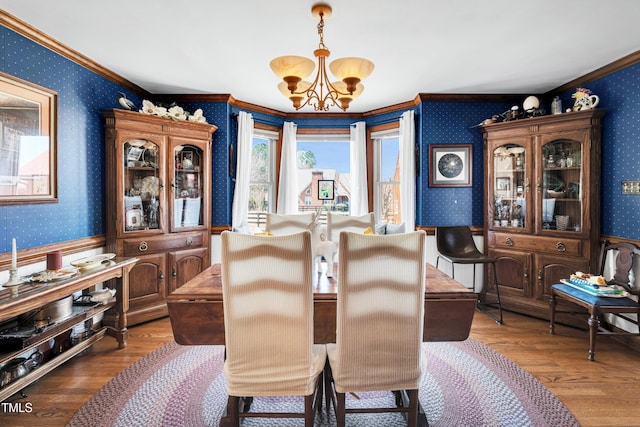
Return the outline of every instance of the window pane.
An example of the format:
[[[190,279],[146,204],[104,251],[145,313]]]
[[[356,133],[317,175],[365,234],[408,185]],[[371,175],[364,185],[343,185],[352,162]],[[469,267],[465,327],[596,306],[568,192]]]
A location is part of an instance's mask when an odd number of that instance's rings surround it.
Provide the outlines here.
[[[269,140],[253,137],[252,158],[250,180],[252,182],[269,182]]]
[[[274,159],[272,154],[274,141],[268,138],[258,136],[254,136],[252,143],[252,153],[249,192],[248,221],[250,227],[255,228],[264,228],[266,213],[273,208],[274,189],[273,164]]]
[[[350,141],[298,141],[297,147],[299,198],[299,212],[319,209],[324,207],[324,211],[337,211],[345,214],[349,214],[350,188]],[[333,199],[323,199],[319,198],[318,188],[320,180],[333,181]],[[324,213],[320,218],[321,223],[326,219]]]
[[[379,162],[376,164],[379,169],[375,172],[378,180],[376,187],[376,216],[383,222],[401,224],[400,185],[399,154],[399,137],[391,137],[378,139],[379,149]]]
[[[400,185],[392,183],[381,183],[381,202],[382,207],[380,215],[380,221],[397,224],[401,223],[400,208]]]
[[[381,175],[382,181],[388,182],[392,181],[399,182],[399,138],[381,139]]]

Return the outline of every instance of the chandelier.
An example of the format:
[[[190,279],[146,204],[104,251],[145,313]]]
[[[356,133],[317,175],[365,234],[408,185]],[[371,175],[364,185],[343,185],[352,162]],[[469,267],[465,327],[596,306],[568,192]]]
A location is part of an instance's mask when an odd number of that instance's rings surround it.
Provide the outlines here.
[[[329,64],[329,68],[338,81],[329,82],[326,60],[331,54],[323,40],[324,18],[331,15],[332,9],[328,4],[318,3],[313,6],[311,11],[313,16],[320,19],[317,28],[319,39],[319,47],[313,52],[317,60],[317,70],[313,82],[306,80],[316,68],[313,60],[300,56],[283,56],[273,59],[270,63],[270,67],[277,76],[283,80],[277,87],[283,95],[290,99],[296,111],[308,105],[313,107],[315,111],[328,111],[332,105],[346,111],[351,101],[361,94],[364,89],[361,81],[370,75],[374,67],[372,62],[364,58],[348,57],[335,60]]]

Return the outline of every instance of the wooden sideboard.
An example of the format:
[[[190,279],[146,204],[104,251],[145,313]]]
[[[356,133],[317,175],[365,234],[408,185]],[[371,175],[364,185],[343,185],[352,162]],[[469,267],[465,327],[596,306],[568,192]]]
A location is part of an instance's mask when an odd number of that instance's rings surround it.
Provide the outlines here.
[[[106,304],[74,305],[72,314],[49,324],[34,328],[33,333],[27,331],[23,339],[23,345],[17,347],[6,340],[0,341],[0,366],[29,353],[39,351],[43,346],[47,348],[49,342],[70,333],[74,326],[84,321],[90,321],[92,328],[89,335],[74,345],[64,345],[50,351],[45,350],[43,363],[25,375],[0,388],[0,402],[5,400],[103,338],[105,334],[112,336],[117,340],[119,349],[127,346],[128,333],[126,320],[127,316],[129,287],[128,274],[139,259],[118,257],[112,261],[90,270],[84,271],[68,279],[43,283],[33,282],[26,282],[19,287],[17,296],[11,296],[9,289],[0,289],[0,324],[8,328],[0,332],[5,337],[20,328],[19,316],[40,309],[46,305],[60,300],[81,291],[88,290],[98,284],[103,283],[116,291],[116,295]],[[115,311],[120,322],[112,327],[94,325],[92,321],[95,316],[110,311]]]

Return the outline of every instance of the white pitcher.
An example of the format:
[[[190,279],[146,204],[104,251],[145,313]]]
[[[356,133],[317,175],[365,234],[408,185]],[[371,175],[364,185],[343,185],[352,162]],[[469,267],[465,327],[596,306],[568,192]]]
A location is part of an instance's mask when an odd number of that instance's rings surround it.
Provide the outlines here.
[[[596,95],[585,95],[582,97],[576,99],[573,108],[574,111],[579,111],[583,110],[592,109],[598,105],[599,101],[599,97]]]

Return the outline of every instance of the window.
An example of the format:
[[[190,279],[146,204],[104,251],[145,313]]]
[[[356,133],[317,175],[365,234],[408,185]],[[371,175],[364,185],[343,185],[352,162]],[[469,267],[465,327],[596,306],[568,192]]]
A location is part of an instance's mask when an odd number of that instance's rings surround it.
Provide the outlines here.
[[[374,203],[374,212],[378,222],[385,223],[393,223],[398,224],[402,222],[401,215],[400,192],[399,146],[399,129],[395,128],[387,131],[373,132],[371,135],[374,147],[374,168],[373,172],[374,180],[374,189],[373,193]]]
[[[252,144],[252,154],[249,193],[248,223],[252,227],[260,228],[264,227],[267,212],[275,212],[276,183],[275,164],[276,152],[275,148],[278,137],[277,133],[265,130],[255,129]]]
[[[299,211],[301,212],[323,208],[319,221],[324,222],[327,211],[337,211],[348,215],[349,211],[350,189],[350,148],[349,135],[323,135],[319,136],[313,135],[297,134],[297,151],[299,198]],[[329,180],[334,182],[334,197],[331,201],[318,198],[318,184],[319,180]]]

